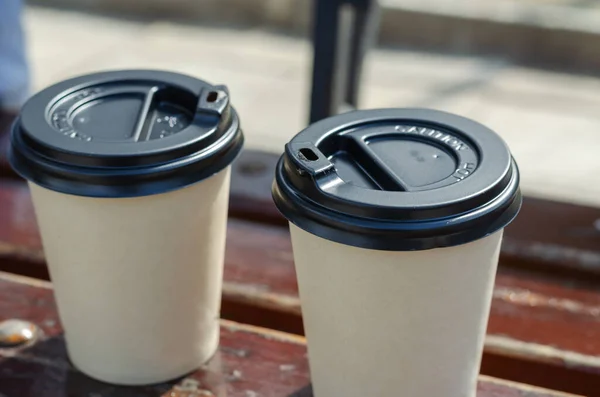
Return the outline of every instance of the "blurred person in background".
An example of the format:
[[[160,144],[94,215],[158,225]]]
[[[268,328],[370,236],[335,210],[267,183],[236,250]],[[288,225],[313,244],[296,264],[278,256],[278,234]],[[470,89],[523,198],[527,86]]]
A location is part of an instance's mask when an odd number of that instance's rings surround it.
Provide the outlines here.
[[[0,0],[0,151],[0,162],[5,153],[9,127],[29,94],[29,71],[25,53],[25,41],[22,23],[23,9],[23,0]]]

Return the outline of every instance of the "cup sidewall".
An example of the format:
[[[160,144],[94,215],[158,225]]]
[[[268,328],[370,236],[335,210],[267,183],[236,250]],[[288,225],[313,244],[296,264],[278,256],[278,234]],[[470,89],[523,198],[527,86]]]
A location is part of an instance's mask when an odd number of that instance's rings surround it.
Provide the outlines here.
[[[165,193],[132,198],[95,198],[64,194],[29,183],[45,253],[65,334],[69,354],[76,366],[89,375],[107,382],[122,384],[149,384],[181,376],[201,365],[213,355],[217,347],[219,335],[219,317],[231,166],[192,186]]]
[[[377,251],[345,245],[318,237],[290,223],[293,249],[309,355],[311,375],[316,396],[338,395],[351,396],[401,394],[408,397],[425,395],[466,396],[475,392],[499,253],[502,231],[463,245],[422,251]]]

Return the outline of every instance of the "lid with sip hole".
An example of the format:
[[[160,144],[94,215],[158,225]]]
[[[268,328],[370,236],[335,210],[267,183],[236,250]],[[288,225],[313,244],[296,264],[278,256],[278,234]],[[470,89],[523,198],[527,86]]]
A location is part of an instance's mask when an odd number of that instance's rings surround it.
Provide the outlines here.
[[[418,109],[383,109],[350,112],[315,123],[295,136],[287,145],[277,167],[272,195],[278,208],[290,222],[313,234],[332,241],[359,247],[383,250],[419,250],[463,244],[486,236],[502,228],[512,221],[519,211],[522,199],[519,187],[519,170],[508,148],[499,136],[487,128],[469,119],[438,111]]]
[[[97,73],[61,82],[38,93],[25,104],[12,130],[9,160],[16,172],[33,183],[57,191],[69,194],[98,197],[131,197],[161,193],[193,184],[211,176],[228,166],[240,152],[243,144],[243,136],[237,114],[231,105],[228,91],[225,86],[214,86],[201,80],[180,74],[158,71],[133,70]]]

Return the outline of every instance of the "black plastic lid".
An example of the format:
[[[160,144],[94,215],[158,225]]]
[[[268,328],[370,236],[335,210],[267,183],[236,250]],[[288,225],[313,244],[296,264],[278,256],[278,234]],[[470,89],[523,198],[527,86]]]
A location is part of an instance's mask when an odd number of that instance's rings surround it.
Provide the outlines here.
[[[329,240],[358,247],[383,250],[418,250],[458,245],[484,237],[506,226],[518,213],[522,200],[519,188],[519,172],[506,144],[494,132],[469,119],[438,111],[418,109],[383,109],[351,112],[317,122],[298,134],[286,145],[286,149],[277,166],[273,194],[276,205],[288,220],[306,231]]]
[[[149,195],[177,189],[203,180],[228,166],[239,153],[243,144],[243,136],[237,114],[230,104],[229,94],[226,86],[215,86],[191,77],[170,72],[133,70],[100,73],[79,77],[59,83],[40,92],[25,104],[12,130],[9,160],[14,169],[23,177],[37,184],[56,191],[77,195],[99,197],[127,197]]]

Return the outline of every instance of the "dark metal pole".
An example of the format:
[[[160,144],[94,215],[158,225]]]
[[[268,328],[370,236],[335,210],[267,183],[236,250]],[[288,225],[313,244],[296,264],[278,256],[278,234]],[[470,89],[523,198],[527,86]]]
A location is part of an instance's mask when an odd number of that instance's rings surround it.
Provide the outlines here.
[[[379,22],[379,8],[376,0],[314,0],[313,44],[314,52],[310,114],[309,121],[312,123],[340,112],[343,107],[356,107],[358,98],[363,61],[366,53],[374,38]]]

